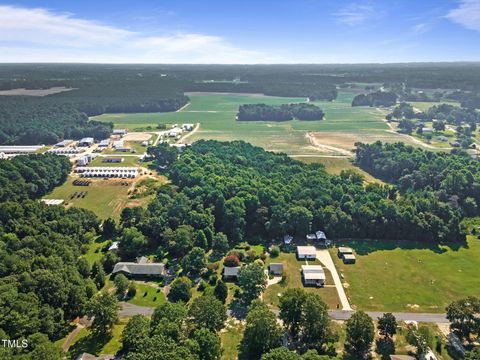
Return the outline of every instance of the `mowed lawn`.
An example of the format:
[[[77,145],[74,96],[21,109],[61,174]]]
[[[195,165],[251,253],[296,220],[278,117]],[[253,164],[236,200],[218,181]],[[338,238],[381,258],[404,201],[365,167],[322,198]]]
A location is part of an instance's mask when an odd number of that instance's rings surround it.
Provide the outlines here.
[[[344,282],[348,284],[346,290],[352,304],[358,309],[366,310],[389,311],[444,312],[447,305],[454,300],[472,295],[480,296],[480,277],[478,273],[478,266],[480,262],[480,241],[470,236],[468,240],[468,246],[455,249],[443,246],[431,246],[408,242],[398,243],[366,240],[360,241],[341,242],[341,245],[347,245],[356,249],[357,263],[353,265],[344,265],[336,255],[336,249],[331,249],[332,256],[336,264],[338,272],[344,275]]]
[[[66,206],[72,206],[84,208],[92,211],[98,215],[101,219],[112,217],[118,219],[122,210],[129,204],[128,192],[131,187],[130,182],[128,186],[122,185],[122,181],[110,179],[109,180],[97,179],[93,180],[89,186],[76,186],[72,184],[74,177],[69,177],[64,184],[56,188],[49,194],[43,197],[49,199],[63,199]],[[85,197],[76,197],[72,198],[72,194],[86,192]]]
[[[237,140],[243,140],[271,151],[284,152],[288,154],[310,154],[315,155],[322,154],[322,151],[311,145],[306,136],[306,132],[324,132],[341,131],[358,132],[369,134],[373,132],[384,133],[388,128],[383,119],[386,113],[373,108],[365,107],[351,107],[351,102],[355,94],[341,91],[338,98],[333,102],[322,101],[313,103],[322,108],[326,114],[326,118],[321,121],[299,121],[295,120],[284,122],[239,122],[235,120],[239,105],[251,103],[263,103],[276,105],[294,102],[304,102],[306,98],[294,98],[274,97],[255,95],[221,95],[217,94],[205,95],[190,95],[191,103],[180,112],[136,114],[106,114],[91,118],[96,120],[113,122],[117,128],[126,128],[131,130],[154,129],[160,123],[169,125],[177,123],[200,123],[200,129],[187,139],[191,142],[201,139],[212,139],[224,141]]]
[[[269,286],[266,290],[263,296],[264,301],[270,306],[274,308],[278,308],[279,301],[282,293],[291,288],[302,288],[309,292],[317,293],[327,304],[331,309],[335,309],[340,302],[338,296],[332,277],[329,271],[325,268],[326,280],[326,286],[322,288],[313,287],[309,286],[304,288],[301,277],[301,266],[306,264],[306,261],[302,260],[302,261],[297,260],[295,253],[281,253],[278,257],[272,258],[268,258],[267,265],[271,263],[282,263],[284,266],[284,273],[286,276],[286,281]],[[320,265],[319,260],[308,260],[308,264],[313,265]]]

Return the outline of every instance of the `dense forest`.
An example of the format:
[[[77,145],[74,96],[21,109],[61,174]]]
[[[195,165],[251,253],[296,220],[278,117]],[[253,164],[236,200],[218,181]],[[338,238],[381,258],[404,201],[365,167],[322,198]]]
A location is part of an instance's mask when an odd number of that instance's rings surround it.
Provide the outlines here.
[[[385,181],[397,185],[401,193],[406,194],[421,193],[438,199],[444,208],[448,207],[460,209],[465,216],[475,216],[479,214],[480,196],[480,163],[461,151],[455,151],[450,154],[441,152],[435,153],[412,147],[402,143],[386,144],[378,142],[369,145],[365,144],[357,144],[356,157],[356,164],[373,175]]]
[[[366,94],[360,94],[354,97],[352,102],[352,106],[363,106],[378,107],[380,106],[387,107],[395,105],[398,97],[396,93],[392,92],[381,91],[377,91],[372,93]]]
[[[461,211],[446,200],[439,200],[434,192],[419,191],[399,196],[395,188],[376,184],[365,186],[362,177],[356,173],[347,171],[337,176],[328,175],[322,166],[317,164],[306,165],[281,154],[274,154],[240,141],[225,143],[213,141],[199,141],[184,151],[180,157],[168,166],[168,174],[172,184],[161,187],[156,199],[146,208],[125,209],[122,214],[121,223],[128,233],[121,236],[123,258],[134,258],[146,248],[157,249],[159,256],[163,254],[181,258],[198,246],[205,252],[226,241],[231,245],[246,239],[251,243],[259,243],[267,239],[280,238],[287,234],[302,236],[314,230],[323,229],[333,238],[406,239],[424,241],[455,241],[465,239],[460,229]]]
[[[286,121],[295,119],[302,120],[322,120],[324,116],[324,112],[318,107],[312,104],[304,103],[297,103],[295,104],[285,104],[277,106],[262,104],[247,104],[239,106],[239,111],[237,115],[237,120],[242,121]]]
[[[75,109],[72,105],[62,104],[49,104],[35,99],[24,97],[16,97],[3,102],[0,97],[0,144],[18,144],[22,145],[29,144],[53,144],[64,139],[79,139],[83,137],[91,136],[98,140],[109,137],[113,127],[111,123],[103,123],[95,121],[89,121],[87,115]]]
[[[61,350],[53,345],[53,341],[64,335],[69,321],[76,316],[83,314],[87,300],[98,290],[85,269],[85,264],[79,260],[81,246],[90,241],[98,228],[98,222],[93,213],[75,208],[67,210],[58,206],[49,207],[35,200],[57,185],[64,181],[70,169],[68,158],[52,155],[18,156],[11,160],[0,160],[0,179],[2,186],[0,204],[0,338],[5,339],[26,339],[31,346],[26,349],[21,348],[13,349],[0,347],[0,358],[5,359],[35,360],[44,358],[53,359],[61,358]]]

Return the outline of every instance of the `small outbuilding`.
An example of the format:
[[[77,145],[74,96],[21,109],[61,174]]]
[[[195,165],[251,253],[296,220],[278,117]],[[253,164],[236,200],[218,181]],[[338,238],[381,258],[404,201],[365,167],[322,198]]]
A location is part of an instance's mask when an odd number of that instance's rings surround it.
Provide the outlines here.
[[[325,284],[326,278],[324,270],[321,265],[302,265],[301,272],[303,281],[305,286],[311,285],[318,286],[324,286]]]
[[[285,235],[283,239],[283,241],[286,245],[290,245],[291,244],[293,240],[293,236],[289,235]]]
[[[349,247],[340,247],[338,248],[338,252],[337,254],[339,258],[343,258],[344,255],[349,254],[353,254],[353,249]]]
[[[315,234],[307,234],[306,236],[306,240],[308,241],[312,241],[317,240],[317,238]]]
[[[88,147],[93,145],[94,143],[94,138],[92,137],[84,137],[86,138],[82,138],[79,142],[79,146],[84,147]]]
[[[316,257],[316,248],[313,246],[297,246],[297,258],[300,259],[315,259]]]
[[[235,267],[224,267],[223,273],[223,277],[228,280],[236,280],[238,277],[238,275],[240,268],[239,266]]]
[[[269,273],[275,275],[282,275],[283,273],[283,264],[281,263],[272,263],[268,266],[269,270]]]
[[[356,260],[356,258],[354,254],[344,254],[343,256],[343,260],[344,264],[355,264]]]
[[[108,251],[118,251],[119,247],[119,241],[115,241],[109,246]]]

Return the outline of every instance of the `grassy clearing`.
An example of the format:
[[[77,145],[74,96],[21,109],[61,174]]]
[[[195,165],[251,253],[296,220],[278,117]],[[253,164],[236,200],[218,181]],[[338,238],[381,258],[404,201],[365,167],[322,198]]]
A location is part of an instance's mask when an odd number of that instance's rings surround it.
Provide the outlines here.
[[[165,296],[161,291],[161,290],[151,286],[147,284],[140,284],[137,282],[135,283],[136,289],[136,295],[132,298],[127,301],[129,303],[140,306],[154,307],[158,306],[166,301]]]
[[[109,240],[105,240],[102,236],[98,236],[96,240],[92,243],[90,245],[88,250],[86,254],[82,255],[89,263],[92,266],[95,262],[100,261],[103,256],[103,254],[102,250],[106,247],[109,242]]]
[[[353,265],[345,265],[336,257],[336,249],[330,249],[339,273],[344,275],[348,287],[346,291],[353,305],[362,310],[395,311],[443,312],[446,306],[454,300],[471,295],[480,295],[480,279],[478,275],[478,263],[480,259],[480,241],[470,236],[466,247],[454,248],[410,242],[374,241],[370,240],[358,241],[342,241],[340,245],[347,245],[353,247],[357,254],[357,263]]]
[[[238,359],[239,346],[242,338],[244,329],[244,325],[239,322],[234,320],[229,320],[224,330],[220,334],[223,351],[221,359],[224,360],[234,360]]]
[[[282,253],[277,257],[267,259],[267,265],[273,262],[279,262],[284,264],[284,273],[287,279],[283,282],[269,286],[265,292],[263,297],[265,302],[272,307],[277,308],[279,303],[279,295],[291,288],[303,288],[308,292],[317,293],[325,301],[330,308],[335,308],[339,302],[338,295],[334,285],[332,277],[329,271],[325,268],[326,280],[326,285],[324,288],[308,287],[304,287],[301,278],[301,274],[300,272],[301,266],[306,264],[306,262],[297,260],[295,253]],[[308,264],[320,264],[319,260],[311,261],[309,259]]]
[[[139,163],[138,158],[137,156],[125,156],[117,155],[117,152],[115,156],[115,157],[119,157],[124,159],[121,163],[112,163],[104,162],[105,157],[101,156],[98,157],[93,160],[88,166],[89,167],[98,167],[96,166],[105,167],[133,167],[143,165]]]

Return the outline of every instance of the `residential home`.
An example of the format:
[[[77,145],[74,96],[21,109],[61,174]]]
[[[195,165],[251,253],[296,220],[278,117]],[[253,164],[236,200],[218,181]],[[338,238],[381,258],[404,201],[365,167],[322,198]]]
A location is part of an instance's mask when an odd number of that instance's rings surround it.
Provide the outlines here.
[[[238,275],[240,268],[239,266],[235,267],[224,267],[223,272],[223,277],[227,280],[236,280],[238,277]]]
[[[315,259],[316,257],[316,248],[313,246],[297,246],[297,258],[300,259]]]
[[[302,278],[305,286],[309,285],[320,286],[324,286],[325,284],[326,278],[324,270],[321,265],[302,265],[301,271],[302,275]]]
[[[147,258],[144,257],[137,259],[137,262],[120,262],[114,265],[113,274],[121,273],[127,276],[136,277],[161,277],[165,275],[165,265],[162,263],[149,263]]]

